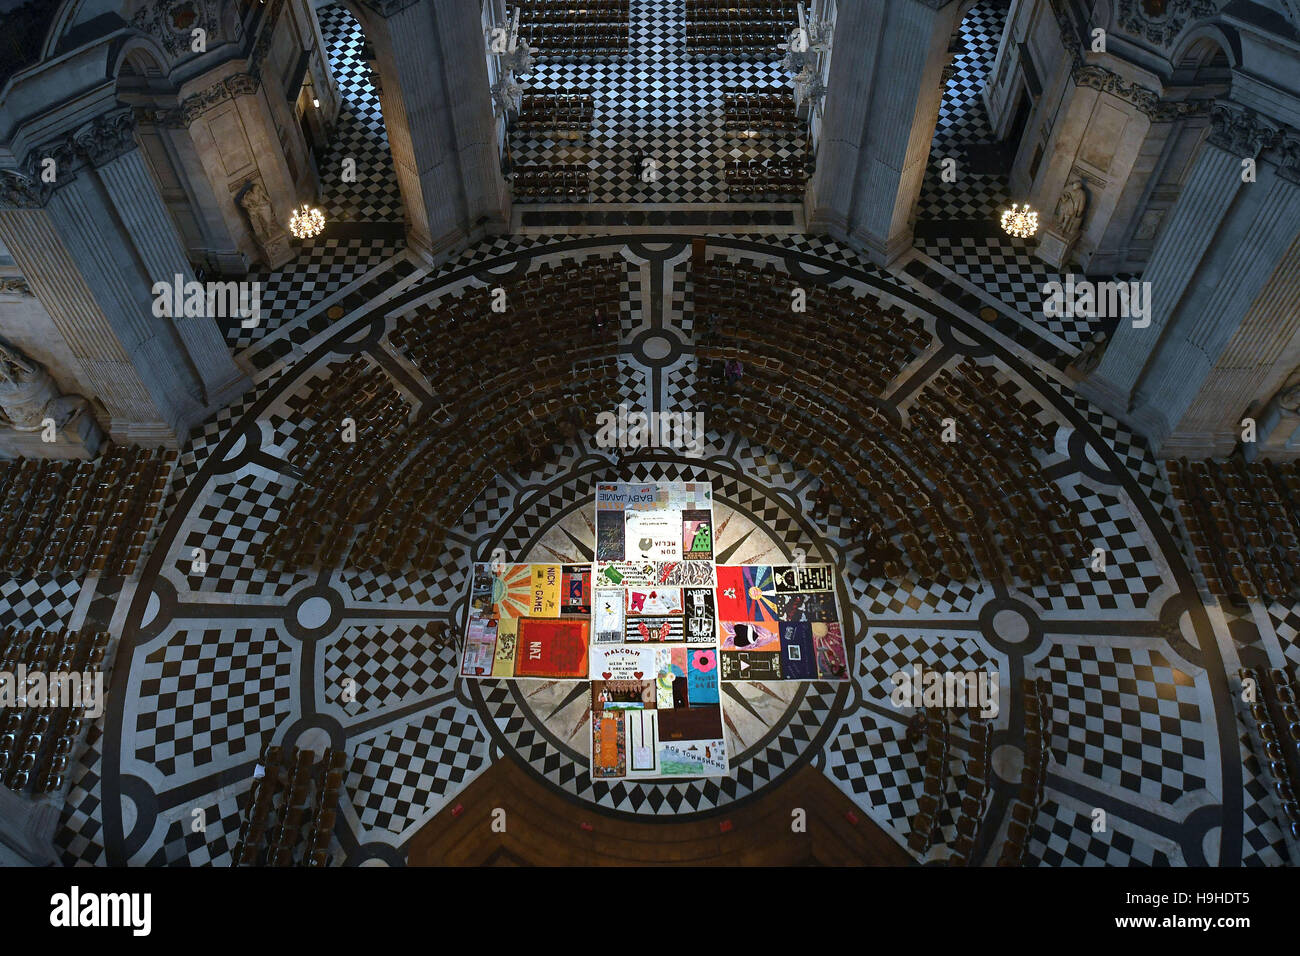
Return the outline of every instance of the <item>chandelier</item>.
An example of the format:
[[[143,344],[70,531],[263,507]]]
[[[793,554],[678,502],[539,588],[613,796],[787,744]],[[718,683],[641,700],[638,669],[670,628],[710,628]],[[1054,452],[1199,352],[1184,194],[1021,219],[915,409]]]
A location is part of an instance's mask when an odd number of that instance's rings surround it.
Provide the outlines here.
[[[1002,212],[1001,219],[1001,225],[1005,232],[1016,238],[1029,238],[1036,234],[1038,226],[1038,214],[1026,204],[1022,207],[1014,203],[1011,208]]]
[[[304,205],[293,210],[288,223],[288,228],[294,237],[301,240],[313,238],[321,233],[325,226],[325,218],[322,212],[317,208],[308,206]]]

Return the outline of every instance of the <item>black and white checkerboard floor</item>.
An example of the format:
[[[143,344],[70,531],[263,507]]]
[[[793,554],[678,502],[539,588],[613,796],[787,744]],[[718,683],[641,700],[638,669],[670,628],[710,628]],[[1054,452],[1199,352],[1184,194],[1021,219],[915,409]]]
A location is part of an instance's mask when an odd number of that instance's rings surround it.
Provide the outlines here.
[[[997,230],[1001,212],[1011,202],[1006,169],[1012,159],[994,137],[981,95],[1005,27],[1006,10],[994,3],[979,2],[970,9],[960,27],[959,50],[952,63],[941,106],[926,173],[916,212],[918,223],[917,248],[961,278],[994,296],[1060,341],[1076,349],[1100,332],[1113,332],[1114,318],[1049,314],[1044,309],[1045,284],[1066,280],[1033,255],[1037,240],[1017,240]]]
[[[728,201],[723,172],[726,160],[800,160],[807,149],[805,133],[766,133],[755,139],[727,138],[722,125],[723,88],[740,87],[756,92],[788,90],[788,79],[779,68],[780,52],[767,59],[711,61],[685,54],[685,6],[678,0],[631,0],[630,52],[620,56],[596,59],[543,59],[524,83],[528,92],[591,92],[595,101],[595,123],[589,136],[580,142],[550,140],[521,132],[511,135],[510,156],[513,164],[580,163],[591,169],[592,203],[707,203]],[[642,177],[647,158],[657,161],[657,178]]]
[[[342,4],[332,3],[317,8],[317,15],[341,102],[330,150],[323,160],[320,170],[325,215],[332,220],[392,222],[402,219],[402,204],[379,100],[364,54],[365,39],[358,22]]]
[[[328,56],[342,101],[329,148],[319,167],[322,209],[333,232],[334,224],[356,222],[400,223],[404,213],[378,96],[363,55],[365,40],[359,24],[342,4],[330,3],[316,10]],[[246,329],[238,319],[219,319],[229,347],[237,353],[252,346],[403,248],[401,239],[332,234],[328,231],[320,237],[300,243],[297,257],[280,270],[250,274],[248,281],[261,283],[260,323]]]
[[[348,752],[347,846],[401,848],[419,826],[444,807],[484,768],[510,750],[579,803],[636,814],[693,813],[744,800],[770,786],[810,747],[827,776],[874,821],[905,842],[923,785],[922,760],[905,735],[908,712],[893,708],[887,692],[891,674],[907,666],[1000,672],[1013,699],[1020,675],[1047,681],[1053,721],[1047,798],[1033,825],[1029,860],[1046,864],[1184,863],[1192,834],[1186,809],[1219,801],[1230,753],[1245,795],[1243,861],[1274,864],[1287,859],[1260,770],[1237,740],[1219,741],[1215,714],[1226,703],[1213,695],[1203,650],[1189,654],[1181,641],[1213,646],[1208,624],[1180,636],[1157,626],[1170,595],[1178,592],[1169,567],[1183,560],[1162,474],[1140,441],[1051,380],[1034,377],[1041,360],[1015,349],[995,361],[1020,364],[1011,380],[1067,436],[1066,410],[1082,413],[1091,475],[1081,479],[1064,454],[1052,453],[1062,491],[1108,555],[1107,574],[1075,574],[1073,583],[1018,596],[987,582],[884,581],[867,577],[839,521],[808,522],[808,476],[747,440],[711,432],[704,463],[671,458],[629,465],[629,480],[712,478],[720,505],[719,544],[742,560],[800,547],[838,562],[845,578],[843,613],[855,638],[852,687],[811,685],[803,698],[783,697],[779,688],[745,687],[729,704],[728,734],[739,752],[731,778],[665,787],[608,787],[590,780],[573,735],[584,705],[560,686],[528,698],[503,685],[456,687],[453,653],[433,640],[435,628],[460,621],[467,567],[489,542],[542,559],[583,558],[592,476],[609,474],[602,455],[584,441],[532,475],[500,475],[468,509],[435,572],[407,577],[342,571],[320,577],[264,575],[250,560],[281,505],[275,462],[297,441],[306,394],[322,382],[324,364],[273,372],[246,401],[197,433],[169,509],[188,491],[190,500],[169,541],[165,573],[138,585],[153,590],[158,617],[128,624],[130,716],[111,738],[94,738],[65,808],[60,839],[66,862],[101,864],[123,851],[114,795],[102,794],[103,761],[165,793],[183,787],[190,806],[206,808],[207,836],[199,841],[174,817],[161,818],[132,860],[200,865],[229,863],[241,805],[229,775],[247,766],[264,738],[290,742],[319,716],[336,724]],[[627,329],[654,323],[689,337],[681,312],[689,304],[690,282],[670,250],[651,263],[642,246],[597,237],[564,246],[561,256],[620,255],[628,262]],[[848,270],[842,283],[866,295],[861,279],[893,281],[832,242],[800,236],[772,240],[766,250],[718,237],[717,253],[784,268],[790,263]],[[429,292],[466,267],[484,271],[556,259],[555,240],[486,242],[423,280]],[[681,370],[668,388],[628,352],[625,400],[637,405],[693,400],[691,375]],[[304,641],[290,626],[304,593],[325,594],[343,610],[331,630]],[[1261,640],[1296,662],[1300,610],[1278,606],[1259,616]],[[952,753],[938,824],[941,843],[953,840],[965,757],[958,745]],[[1104,793],[1117,823],[1110,834],[1094,834],[1073,789]],[[1017,647],[992,623],[1008,613],[1026,618],[1035,637]],[[262,434],[262,447],[212,453],[232,434]],[[1024,744],[1006,709],[993,725],[1012,751]],[[208,574],[188,576],[192,547],[210,549]],[[1127,806],[1142,807],[1145,830],[1123,820]]]

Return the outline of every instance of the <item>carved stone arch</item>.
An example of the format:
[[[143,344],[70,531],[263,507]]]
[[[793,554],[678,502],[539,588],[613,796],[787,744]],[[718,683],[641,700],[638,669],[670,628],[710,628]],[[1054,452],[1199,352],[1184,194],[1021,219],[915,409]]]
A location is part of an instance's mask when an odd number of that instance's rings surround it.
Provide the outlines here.
[[[1229,69],[1239,68],[1242,64],[1242,53],[1238,35],[1235,30],[1212,21],[1207,21],[1195,25],[1184,33],[1170,54],[1170,61],[1176,70],[1187,69],[1201,70],[1220,61]]]
[[[137,31],[113,45],[110,50],[106,74],[117,79],[120,86],[123,75],[137,76],[148,85],[151,91],[156,92],[161,85],[169,85],[167,79],[170,69],[167,54],[155,39]]]

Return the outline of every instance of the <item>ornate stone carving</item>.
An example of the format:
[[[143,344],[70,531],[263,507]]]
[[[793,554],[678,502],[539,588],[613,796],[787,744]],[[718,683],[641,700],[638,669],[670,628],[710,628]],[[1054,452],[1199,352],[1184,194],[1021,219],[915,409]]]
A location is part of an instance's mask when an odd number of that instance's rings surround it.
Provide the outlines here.
[[[132,108],[123,106],[112,109],[72,132],[45,143],[29,151],[20,169],[0,170],[0,206],[7,208],[43,208],[55,190],[75,180],[79,171],[88,165],[98,167],[135,148],[136,115]],[[54,181],[47,181],[46,170],[53,169]]]
[[[37,362],[27,358],[17,351],[0,343],[0,424],[18,431],[34,431],[42,429],[45,419],[53,419],[56,429],[63,429],[71,419],[88,407],[86,400],[78,396],[65,396],[61,394],[47,370]]]
[[[134,111],[129,107],[124,106],[110,111],[96,118],[77,131],[72,138],[74,146],[92,166],[99,167],[137,147],[134,135],[136,126]]]
[[[1278,392],[1277,403],[1279,409],[1293,415],[1300,415],[1300,381]]]
[[[1211,142],[1236,155],[1254,157],[1266,148],[1278,142],[1281,132],[1280,127],[1246,107],[1239,107],[1225,103],[1216,103],[1211,112],[1212,129],[1209,138]]]
[[[230,76],[184,99],[178,108],[181,125],[189,126],[204,113],[215,105],[238,96],[256,93],[260,85],[259,80],[250,73],[238,73]]]
[[[1157,122],[1166,122],[1182,117],[1206,113],[1211,109],[1212,100],[1188,100],[1174,101],[1162,100],[1155,91],[1137,84],[1128,82],[1119,74],[1098,65],[1085,63],[1080,55],[1076,60],[1071,74],[1077,86],[1095,89],[1107,93],[1132,104]]]
[[[155,38],[172,57],[180,57],[192,51],[194,29],[205,30],[208,46],[217,37],[220,25],[219,14],[219,4],[213,0],[155,0],[138,11],[132,19],[132,24]]]
[[[11,209],[26,209],[41,208],[45,205],[53,191],[53,184],[45,183],[24,173],[14,170],[0,170],[0,208]]]
[[[1131,35],[1145,39],[1162,48],[1168,48],[1189,22],[1214,15],[1226,0],[1118,0],[1118,21],[1121,27]]]
[[[493,86],[491,92],[498,107],[502,113],[518,113],[521,107],[523,93],[523,89],[512,77],[507,74]]]
[[[33,294],[24,278],[11,276],[0,279],[0,293],[17,294],[31,296]]]

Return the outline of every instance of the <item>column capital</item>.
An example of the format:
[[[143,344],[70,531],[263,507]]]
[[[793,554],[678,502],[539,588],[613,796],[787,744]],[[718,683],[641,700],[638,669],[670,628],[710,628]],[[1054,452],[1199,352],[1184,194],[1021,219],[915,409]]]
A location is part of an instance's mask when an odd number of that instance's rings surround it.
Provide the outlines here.
[[[15,209],[43,208],[56,190],[75,180],[79,171],[88,168],[98,168],[136,148],[136,118],[133,108],[126,106],[117,106],[75,129],[28,151],[24,162],[16,169],[0,170],[0,208]]]
[[[97,168],[136,148],[137,144],[135,139],[136,121],[134,110],[128,106],[119,106],[97,117],[77,130],[71,138],[75,148],[91,166]]]
[[[1280,127],[1266,117],[1261,116],[1251,109],[1227,102],[1216,102],[1211,111],[1211,132],[1208,141],[1235,155],[1254,157],[1275,141],[1280,132]]]
[[[1300,183],[1300,131],[1244,106],[1226,101],[1216,103],[1211,114],[1212,126],[1209,142],[1236,156],[1247,158],[1259,157],[1276,165],[1279,175],[1293,183]]]
[[[53,191],[53,184],[42,182],[38,173],[33,176],[28,171],[8,170],[0,170],[0,210],[29,209],[39,209],[44,207]]]

